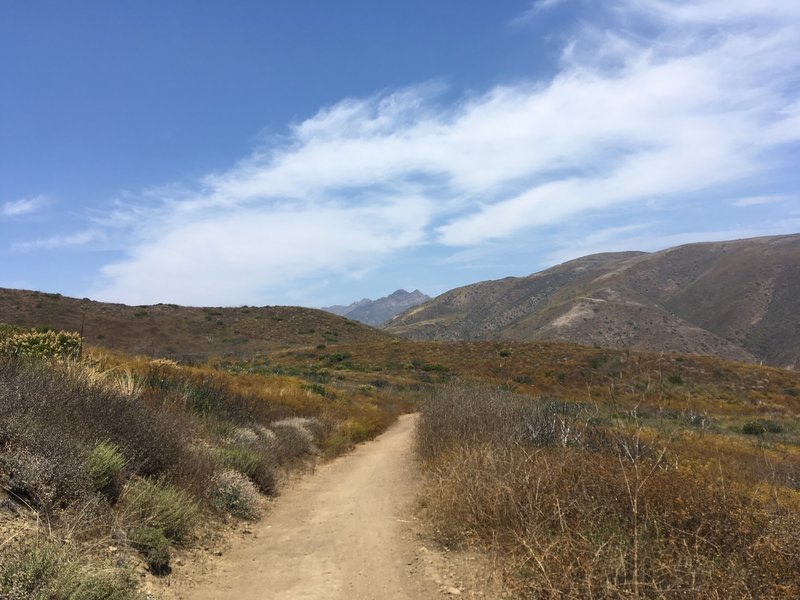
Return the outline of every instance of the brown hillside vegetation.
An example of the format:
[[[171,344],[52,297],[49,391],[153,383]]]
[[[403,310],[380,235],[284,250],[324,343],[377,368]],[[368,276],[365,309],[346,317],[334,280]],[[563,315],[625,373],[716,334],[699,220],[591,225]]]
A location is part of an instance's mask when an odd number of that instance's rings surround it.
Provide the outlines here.
[[[19,356],[4,359],[0,373],[0,481],[16,513],[45,516],[56,538],[31,525],[21,534],[18,522],[0,509],[0,528],[18,534],[0,561],[0,591],[31,584],[31,564],[46,564],[52,585],[78,585],[95,572],[104,572],[103,589],[125,589],[132,571],[166,572],[172,550],[206,545],[199,522],[258,518],[261,493],[274,493],[275,475],[320,453],[333,456],[383,431],[399,412],[422,408],[417,448],[424,468],[423,513],[435,536],[448,547],[471,546],[496,555],[509,595],[522,598],[797,598],[800,571],[795,546],[800,530],[800,377],[796,371],[680,354],[638,352],[550,342],[415,342],[379,334],[365,341],[297,345],[248,355],[221,355],[193,367],[89,347],[76,357],[73,335],[26,333],[0,327],[3,351],[13,355],[50,352],[51,346],[65,349],[68,361]],[[71,536],[67,547],[81,552],[78,564],[55,541]]]
[[[653,253],[628,252],[593,255],[571,261],[527,277],[488,281],[452,290],[392,320],[386,330],[414,339],[445,340],[555,340],[610,347],[710,355],[753,363],[759,360],[778,366],[800,365],[800,234],[723,242],[692,244]]]
[[[185,367],[168,360],[124,355],[88,346],[76,353],[74,335],[26,332],[0,326],[0,540],[0,597],[17,599],[72,598],[125,600],[143,597],[138,588],[139,575],[163,576],[171,571],[173,551],[214,545],[212,534],[222,521],[259,519],[265,496],[274,495],[286,471],[301,469],[321,456],[334,456],[381,432],[409,407],[401,395],[340,380],[322,387],[294,377],[227,372],[205,366]]]
[[[291,374],[323,382],[352,378],[377,387],[387,383],[417,392],[423,404],[418,447],[427,476],[423,498],[425,514],[445,546],[477,546],[497,555],[510,596],[524,598],[795,598],[800,590],[800,567],[794,545],[800,532],[800,375],[795,371],[729,362],[708,357],[641,353],[556,343],[416,342],[395,340],[388,343],[339,346],[335,349],[290,350],[273,354],[268,363],[249,362],[248,370]]]
[[[268,307],[200,308],[163,304],[137,307],[70,298],[56,294],[0,288],[0,322],[27,328],[47,326],[59,330],[82,332],[87,342],[119,351],[182,360],[202,360],[210,356],[248,356],[261,352],[296,346],[312,346],[329,343],[366,341],[387,338],[386,334],[361,324],[318,310],[295,307]]]

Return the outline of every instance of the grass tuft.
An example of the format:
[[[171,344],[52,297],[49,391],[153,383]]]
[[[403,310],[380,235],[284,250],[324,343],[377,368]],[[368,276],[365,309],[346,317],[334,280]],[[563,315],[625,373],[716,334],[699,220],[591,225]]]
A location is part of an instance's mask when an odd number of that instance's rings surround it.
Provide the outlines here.
[[[162,530],[165,536],[175,542],[184,542],[199,523],[200,509],[195,500],[186,492],[166,482],[139,478],[134,478],[126,484],[121,495],[120,502],[126,515],[132,520],[146,526]]]

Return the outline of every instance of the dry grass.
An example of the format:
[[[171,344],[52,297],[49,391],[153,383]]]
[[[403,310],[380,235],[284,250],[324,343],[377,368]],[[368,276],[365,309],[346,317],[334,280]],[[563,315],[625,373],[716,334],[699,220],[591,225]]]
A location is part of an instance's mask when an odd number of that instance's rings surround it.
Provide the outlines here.
[[[800,558],[794,550],[800,531],[800,493],[785,481],[779,481],[761,449],[740,440],[706,435],[699,444],[694,430],[681,431],[613,412],[610,407],[587,407],[516,395],[490,388],[452,386],[431,396],[424,406],[417,443],[430,479],[424,501],[442,539],[452,544],[471,540],[503,553],[507,567],[506,580],[520,598],[795,598],[800,592]]]

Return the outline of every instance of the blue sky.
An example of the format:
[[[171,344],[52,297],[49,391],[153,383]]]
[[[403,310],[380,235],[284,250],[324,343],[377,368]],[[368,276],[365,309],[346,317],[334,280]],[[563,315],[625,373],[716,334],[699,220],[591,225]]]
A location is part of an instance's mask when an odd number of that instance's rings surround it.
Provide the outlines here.
[[[193,305],[294,304],[317,306],[381,296],[401,287],[435,293],[484,279],[528,274],[570,258],[601,251],[655,250],[687,242],[800,232],[800,4],[795,0],[555,0],[490,2],[341,0],[337,2],[173,0],[169,2],[8,0],[0,4],[0,285],[134,304],[169,302]]]

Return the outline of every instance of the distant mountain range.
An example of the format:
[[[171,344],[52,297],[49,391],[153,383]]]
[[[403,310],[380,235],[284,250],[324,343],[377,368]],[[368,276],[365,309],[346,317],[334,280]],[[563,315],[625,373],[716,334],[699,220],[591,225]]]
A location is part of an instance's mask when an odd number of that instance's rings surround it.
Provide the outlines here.
[[[400,289],[388,296],[375,300],[363,299],[347,306],[337,305],[322,308],[321,310],[374,326],[381,325],[399,314],[411,308],[419,305],[431,299],[429,296],[417,290],[410,292]]]
[[[441,340],[554,340],[609,347],[714,355],[725,358],[800,368],[800,234],[721,242],[689,244],[653,253],[631,252],[598,254],[576,259],[527,277],[486,281],[452,290],[395,318],[384,327],[390,332],[414,339]]]

